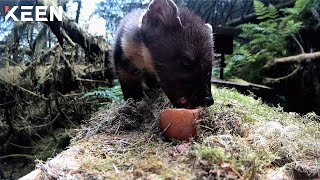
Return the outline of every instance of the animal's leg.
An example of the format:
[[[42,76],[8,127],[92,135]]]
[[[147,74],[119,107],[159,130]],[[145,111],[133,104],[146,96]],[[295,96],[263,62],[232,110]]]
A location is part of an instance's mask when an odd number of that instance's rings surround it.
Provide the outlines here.
[[[119,79],[121,87],[124,97],[125,100],[132,98],[135,100],[141,100],[143,97],[143,90],[142,85],[141,78],[123,71],[124,70],[120,70],[118,76],[119,74]]]

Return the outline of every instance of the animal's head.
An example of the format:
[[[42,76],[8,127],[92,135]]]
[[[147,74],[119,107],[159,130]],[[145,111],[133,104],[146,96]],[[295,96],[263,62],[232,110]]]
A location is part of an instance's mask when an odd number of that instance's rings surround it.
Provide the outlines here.
[[[155,70],[160,80],[161,87],[175,107],[194,108],[200,106],[209,106],[213,104],[213,100],[211,92],[211,78],[213,54],[213,43],[212,30],[211,26],[204,23],[199,17],[185,9],[178,9],[175,3],[171,0],[153,0],[150,4],[148,9],[142,20],[141,28],[143,41],[150,52],[154,62]]]

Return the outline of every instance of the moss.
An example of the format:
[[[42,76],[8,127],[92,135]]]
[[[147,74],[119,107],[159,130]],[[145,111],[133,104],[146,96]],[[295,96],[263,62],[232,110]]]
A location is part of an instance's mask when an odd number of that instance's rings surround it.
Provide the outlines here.
[[[164,141],[158,126],[159,121],[158,117],[162,109],[170,107],[169,101],[162,97],[153,102],[140,102],[136,104],[129,102],[121,104],[112,104],[96,113],[87,123],[84,128],[73,141],[73,146],[81,146],[81,151],[77,155],[76,159],[80,162],[83,176],[93,175],[97,177],[109,179],[151,179],[199,179],[203,178],[228,179],[267,179],[269,174],[279,170],[284,171],[283,176],[293,171],[298,171],[306,176],[315,174],[319,170],[317,163],[320,157],[319,147],[320,131],[319,117],[313,113],[304,116],[294,113],[283,112],[282,108],[269,106],[251,96],[240,95],[236,90],[212,88],[216,103],[202,112],[202,123],[198,128],[198,138],[188,143],[189,147],[187,153],[182,153],[177,150],[177,144],[170,142]],[[138,116],[129,116],[134,112]]]
[[[196,153],[200,158],[213,161],[216,162],[222,161],[222,160],[226,159],[224,149],[219,147],[215,148],[211,147],[206,147],[198,146],[196,149]]]
[[[213,93],[217,100],[215,105],[211,107],[211,115],[218,118],[207,119],[209,122],[213,120],[217,121],[221,120],[221,114],[235,114],[240,118],[239,122],[245,132],[240,139],[224,142],[229,144],[231,143],[235,145],[241,140],[245,145],[236,147],[224,146],[225,149],[231,150],[233,164],[242,164],[242,166],[250,162],[256,166],[256,172],[262,176],[265,168],[269,166],[281,166],[286,164],[294,169],[299,169],[306,174],[315,175],[318,168],[316,168],[317,160],[320,156],[319,150],[320,129],[319,116],[313,113],[302,116],[296,113],[285,113],[281,107],[271,107],[263,103],[260,99],[256,101],[253,97],[241,95],[234,90],[213,88]],[[231,134],[235,131],[231,127]],[[215,125],[220,123],[214,122]],[[242,135],[237,133],[234,135]],[[222,131],[225,133],[228,131]],[[239,154],[234,152],[240,152]]]

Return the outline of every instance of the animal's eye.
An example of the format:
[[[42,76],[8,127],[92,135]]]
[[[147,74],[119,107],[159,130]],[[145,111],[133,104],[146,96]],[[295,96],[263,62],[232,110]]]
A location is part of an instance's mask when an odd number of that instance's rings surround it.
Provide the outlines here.
[[[184,68],[192,69],[197,67],[198,62],[194,60],[192,60],[188,58],[183,58],[181,59],[180,59],[182,66],[186,67]]]

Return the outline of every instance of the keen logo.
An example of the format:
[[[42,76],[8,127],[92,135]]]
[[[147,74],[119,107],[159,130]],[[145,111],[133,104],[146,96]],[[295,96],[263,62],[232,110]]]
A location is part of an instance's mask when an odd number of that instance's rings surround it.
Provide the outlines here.
[[[5,6],[5,13],[7,13],[5,16],[5,21],[9,21],[7,20],[12,19],[15,21],[21,21],[25,22],[28,21],[28,22],[33,21],[43,22],[44,21],[54,21],[54,16],[58,21],[62,21],[63,14],[63,10],[62,6],[54,7],[56,6],[13,6],[10,10],[10,6]],[[20,20],[17,17],[15,13],[15,12],[20,9]],[[49,10],[49,19],[47,19],[47,10]]]

